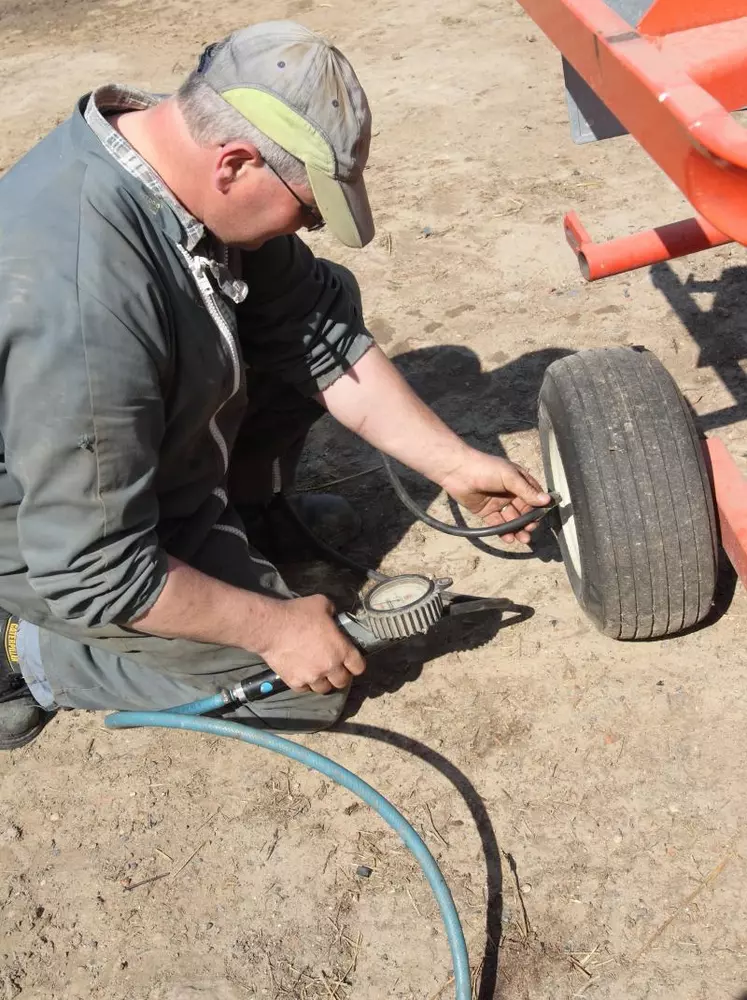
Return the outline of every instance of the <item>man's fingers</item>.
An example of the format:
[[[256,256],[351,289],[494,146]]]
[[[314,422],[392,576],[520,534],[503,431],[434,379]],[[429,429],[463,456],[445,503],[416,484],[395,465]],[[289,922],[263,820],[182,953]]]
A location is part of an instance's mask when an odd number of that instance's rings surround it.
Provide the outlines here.
[[[539,483],[528,473],[514,466],[505,477],[505,484],[508,490],[515,494],[517,498],[523,501],[530,506],[544,506],[550,503],[551,497],[543,491]]]
[[[517,500],[505,504],[501,509],[494,509],[488,514],[483,516],[483,520],[487,525],[496,526],[509,522],[532,509],[534,505],[530,505]],[[526,544],[532,539],[530,533],[538,527],[538,522],[533,522],[515,533],[511,533],[501,536],[501,540],[509,544],[516,541]]]
[[[332,689],[332,685],[327,677],[325,677],[317,680],[310,684],[311,690],[315,693],[324,695],[329,693]]]
[[[309,684],[304,690],[310,690],[318,694],[326,694],[334,689],[343,690],[349,686],[354,675],[359,675],[363,673],[366,665],[363,657],[355,647],[351,647],[350,651],[346,653],[343,663],[333,668],[324,676]]]
[[[352,680],[352,675],[346,667],[341,667],[329,673],[327,678],[331,684],[335,689],[342,690],[348,687]]]
[[[366,661],[360,652],[353,646],[350,652],[345,657],[344,662],[344,666],[352,675],[359,676],[365,671],[366,665]]]
[[[531,508],[515,501],[505,505],[501,510],[500,515],[504,522],[508,522],[515,519],[527,510]]]
[[[342,690],[348,687],[353,679],[353,675],[362,673],[365,668],[365,660],[356,652],[347,656],[344,664],[330,670],[326,676],[311,684],[311,689],[317,693],[324,694],[328,693],[333,689]]]
[[[488,511],[482,514],[482,518],[485,523],[491,526],[496,526],[514,519],[526,511],[530,509],[529,505],[522,504],[517,501],[504,503],[503,506],[499,506],[500,501],[493,501]]]

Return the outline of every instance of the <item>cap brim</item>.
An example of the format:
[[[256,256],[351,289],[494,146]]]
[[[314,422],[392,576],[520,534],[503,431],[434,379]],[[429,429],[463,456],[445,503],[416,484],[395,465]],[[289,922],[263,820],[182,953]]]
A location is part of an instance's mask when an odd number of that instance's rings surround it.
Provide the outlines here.
[[[307,164],[306,168],[310,184],[318,209],[330,230],[342,243],[350,247],[360,248],[368,244],[373,238],[375,230],[372,214],[365,185],[362,176],[352,182],[337,180]]]

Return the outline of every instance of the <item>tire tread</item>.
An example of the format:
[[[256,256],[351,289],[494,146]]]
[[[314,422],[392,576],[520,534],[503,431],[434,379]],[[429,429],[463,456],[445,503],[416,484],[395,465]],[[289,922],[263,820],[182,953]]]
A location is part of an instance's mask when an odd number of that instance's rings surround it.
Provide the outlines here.
[[[711,491],[698,436],[689,408],[673,379],[652,353],[628,348],[607,348],[576,353],[553,363],[547,370],[540,395],[540,434],[546,438],[549,424],[554,431],[571,491],[579,538],[583,572],[581,581],[572,580],[579,600],[604,633],[620,639],[646,639],[675,634],[700,622],[710,609],[716,581],[716,529]],[[550,477],[547,443],[542,439],[546,476]]]

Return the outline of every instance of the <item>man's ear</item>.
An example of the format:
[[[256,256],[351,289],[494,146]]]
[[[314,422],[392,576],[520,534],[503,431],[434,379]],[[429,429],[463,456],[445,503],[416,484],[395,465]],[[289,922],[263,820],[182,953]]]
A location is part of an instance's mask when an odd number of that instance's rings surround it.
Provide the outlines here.
[[[227,194],[233,184],[250,170],[263,167],[265,162],[256,147],[252,144],[233,141],[220,146],[214,173],[216,187],[223,194]]]

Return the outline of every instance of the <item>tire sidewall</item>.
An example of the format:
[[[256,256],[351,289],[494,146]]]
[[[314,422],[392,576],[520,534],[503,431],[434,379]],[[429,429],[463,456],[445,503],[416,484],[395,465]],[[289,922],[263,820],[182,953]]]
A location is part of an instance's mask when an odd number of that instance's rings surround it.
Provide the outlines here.
[[[604,610],[602,579],[603,569],[598,560],[593,524],[589,515],[590,507],[587,492],[581,472],[580,460],[573,447],[574,431],[571,420],[551,376],[547,376],[542,388],[539,407],[538,424],[545,477],[550,490],[555,490],[549,452],[549,436],[552,429],[563,466],[570,496],[561,498],[561,504],[570,502],[574,513],[579,551],[579,560],[582,572],[580,578],[574,568],[562,527],[556,534],[568,579],[574,594],[582,608],[602,631],[607,631]],[[552,410],[554,418],[550,419],[548,410]]]

